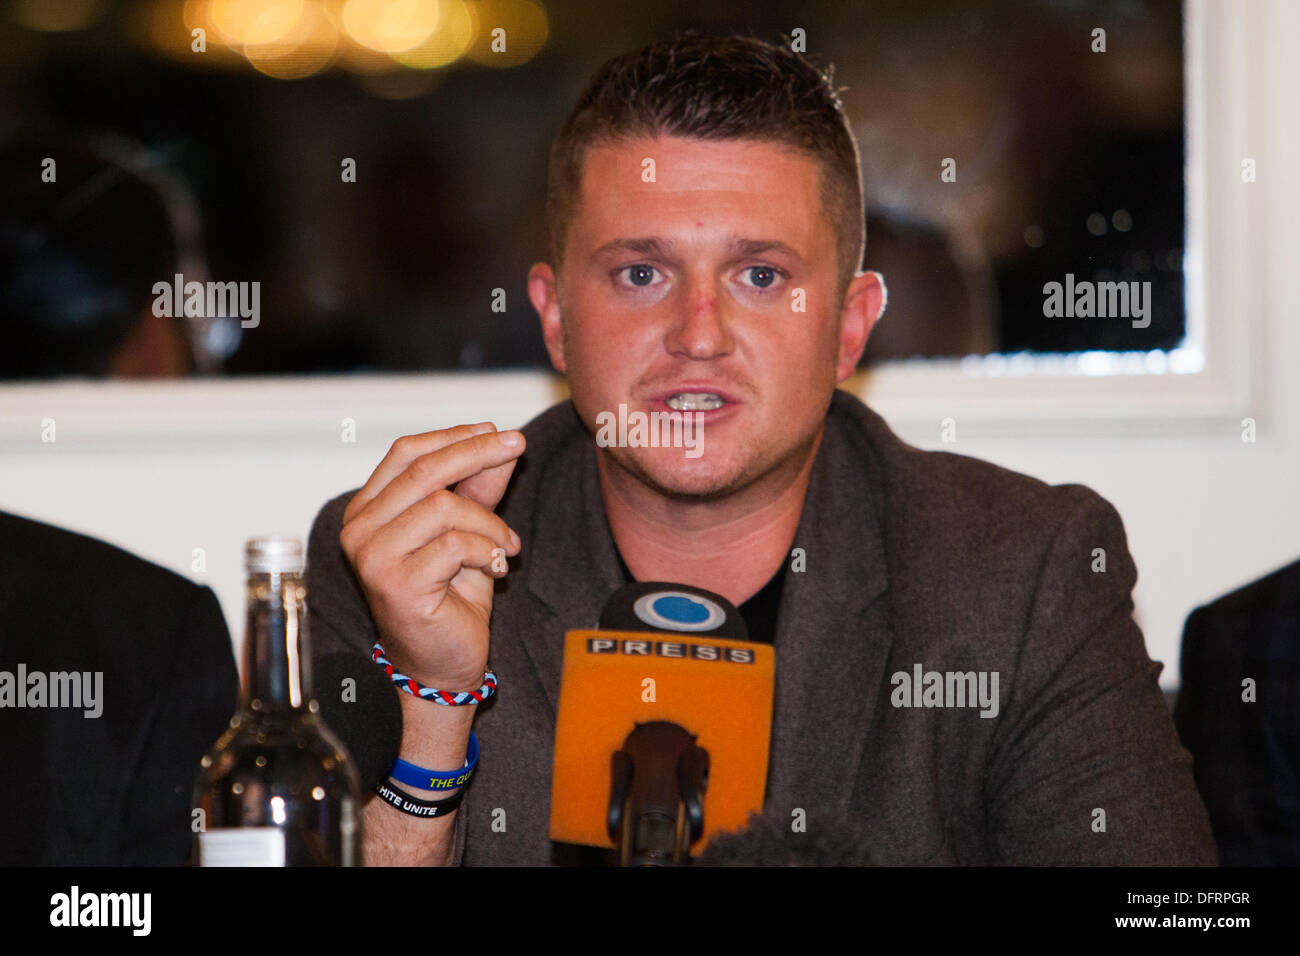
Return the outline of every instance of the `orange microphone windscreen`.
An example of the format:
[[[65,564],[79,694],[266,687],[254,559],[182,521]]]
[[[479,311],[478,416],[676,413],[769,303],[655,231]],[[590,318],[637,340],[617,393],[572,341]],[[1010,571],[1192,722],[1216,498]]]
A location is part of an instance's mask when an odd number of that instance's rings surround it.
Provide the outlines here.
[[[639,722],[664,721],[676,723],[693,735],[710,756],[709,782],[704,801],[704,837],[691,851],[702,850],[712,832],[744,828],[750,813],[762,811],[766,784],[773,705],[774,651],[771,645],[670,633],[646,633],[618,630],[584,630],[567,632],[554,754],[550,827],[551,840],[612,848],[606,825],[611,786],[611,758]]]

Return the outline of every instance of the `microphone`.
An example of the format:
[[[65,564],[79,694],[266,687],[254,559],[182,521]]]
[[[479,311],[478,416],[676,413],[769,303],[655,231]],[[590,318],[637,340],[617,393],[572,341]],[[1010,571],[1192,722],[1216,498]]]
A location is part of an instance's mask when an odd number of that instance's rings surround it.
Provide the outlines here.
[[[654,721],[638,724],[611,759],[611,787],[608,806],[607,831],[619,852],[620,866],[680,865],[689,859],[689,845],[703,833],[703,797],[707,789],[709,753],[696,744],[696,737],[674,722]]]
[[[625,630],[659,633],[688,633],[698,636],[710,636],[745,642],[749,641],[746,625],[738,610],[724,598],[712,592],[692,586],[659,582],[632,582],[619,588],[606,603],[597,624],[598,630]]]
[[[773,647],[750,642],[740,612],[723,598],[700,588],[663,582],[638,582],[621,587],[608,602],[595,629],[567,632],[554,754],[550,828],[552,841],[616,848],[623,865],[668,865],[688,862],[693,843],[707,846],[710,834],[744,827],[750,814],[761,810],[766,786],[775,668]]]

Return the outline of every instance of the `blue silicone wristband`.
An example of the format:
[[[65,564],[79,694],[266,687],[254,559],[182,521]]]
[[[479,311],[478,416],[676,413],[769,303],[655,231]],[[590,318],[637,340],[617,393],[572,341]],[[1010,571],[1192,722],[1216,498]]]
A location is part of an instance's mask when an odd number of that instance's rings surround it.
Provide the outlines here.
[[[465,785],[473,775],[479,754],[479,745],[476,737],[471,729],[469,737],[465,766],[460,769],[451,771],[435,771],[417,766],[399,758],[388,775],[395,781],[414,787],[426,790],[449,790]]]

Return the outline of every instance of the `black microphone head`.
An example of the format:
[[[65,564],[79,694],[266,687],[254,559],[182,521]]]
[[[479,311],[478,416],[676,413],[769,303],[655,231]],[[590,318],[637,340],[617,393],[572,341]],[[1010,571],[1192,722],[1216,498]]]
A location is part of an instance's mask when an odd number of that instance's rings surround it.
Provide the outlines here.
[[[719,595],[701,588],[668,582],[634,582],[623,586],[610,598],[602,612],[597,627],[602,630],[682,633],[741,641],[750,640],[745,623],[736,607]]]

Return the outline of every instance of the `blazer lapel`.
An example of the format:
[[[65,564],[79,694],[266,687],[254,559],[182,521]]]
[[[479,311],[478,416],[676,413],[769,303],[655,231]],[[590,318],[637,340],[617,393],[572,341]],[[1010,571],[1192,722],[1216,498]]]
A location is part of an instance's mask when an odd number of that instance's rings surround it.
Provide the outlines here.
[[[623,583],[618,558],[605,514],[595,459],[596,450],[585,431],[579,430],[573,440],[549,460],[546,471],[539,476],[532,541],[525,539],[523,559],[532,565],[527,572],[528,590],[551,611],[550,625],[531,623],[525,649],[540,679],[554,711],[557,707],[563,658],[564,631],[595,627],[607,600]]]
[[[879,517],[880,497],[874,458],[854,449],[845,419],[833,405],[819,451],[793,547],[804,549],[806,570],[787,574],[782,596],[776,635],[776,691],[767,803],[784,816],[792,807],[814,805],[847,814],[893,639],[885,602],[876,600],[887,589],[888,575]]]

